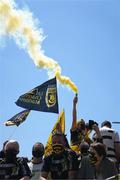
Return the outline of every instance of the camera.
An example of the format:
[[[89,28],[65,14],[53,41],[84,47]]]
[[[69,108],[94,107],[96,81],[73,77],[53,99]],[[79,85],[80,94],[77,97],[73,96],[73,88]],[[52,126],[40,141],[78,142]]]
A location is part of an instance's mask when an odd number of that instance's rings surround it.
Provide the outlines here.
[[[93,120],[89,120],[88,126],[89,130],[92,130],[92,127],[95,123],[98,127],[98,123]]]

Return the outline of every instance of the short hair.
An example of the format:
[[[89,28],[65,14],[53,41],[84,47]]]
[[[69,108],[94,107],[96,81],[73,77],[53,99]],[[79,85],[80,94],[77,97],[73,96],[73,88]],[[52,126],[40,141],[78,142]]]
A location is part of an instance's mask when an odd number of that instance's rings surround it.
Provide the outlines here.
[[[88,152],[89,148],[89,144],[86,142],[82,142],[80,145],[80,152],[83,154]]]
[[[11,150],[11,145],[13,147],[14,146],[19,153],[19,145],[18,141],[14,140],[9,140],[5,145],[4,149],[7,150],[5,149],[10,148]]]
[[[36,145],[39,145],[41,150],[45,151],[44,150],[44,145],[42,143],[38,142],[37,142],[33,145],[32,150],[34,150]]]
[[[103,144],[99,142],[97,143],[95,143],[91,144],[91,147],[96,151],[99,156],[107,157],[106,156],[106,150],[104,144]]]
[[[102,122],[101,127],[106,126],[110,128],[112,127],[111,122],[106,120]]]
[[[85,123],[84,119],[80,119],[77,123],[77,125],[80,124],[85,124]]]

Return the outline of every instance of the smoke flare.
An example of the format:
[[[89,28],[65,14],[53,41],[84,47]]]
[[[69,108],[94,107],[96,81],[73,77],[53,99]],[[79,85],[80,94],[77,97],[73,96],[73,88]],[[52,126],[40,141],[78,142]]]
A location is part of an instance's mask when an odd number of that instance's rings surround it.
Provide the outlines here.
[[[57,62],[51,58],[48,57],[44,55],[44,53],[41,47],[42,42],[44,39],[43,33],[42,29],[36,27],[36,21],[33,17],[31,12],[27,10],[24,10],[18,9],[14,1],[15,0],[1,0],[0,3],[0,37],[5,36],[7,35],[13,37],[16,42],[19,46],[20,47],[26,49],[29,55],[37,67],[42,68],[49,70],[47,71],[52,70],[60,83],[64,84],[68,86],[76,93],[78,92],[76,85],[72,82],[70,78],[61,75],[61,68]]]

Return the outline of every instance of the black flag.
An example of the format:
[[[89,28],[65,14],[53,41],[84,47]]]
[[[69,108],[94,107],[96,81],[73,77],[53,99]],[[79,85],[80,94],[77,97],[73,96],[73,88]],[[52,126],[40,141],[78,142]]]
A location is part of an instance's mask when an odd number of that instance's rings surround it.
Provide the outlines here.
[[[31,110],[25,110],[21,112],[12,117],[12,118],[8,120],[4,123],[6,126],[10,126],[14,125],[18,126],[24,121],[25,121],[30,111]]]
[[[48,112],[59,113],[58,105],[57,88],[56,78],[52,78],[54,79],[49,80],[41,85],[37,87],[36,87],[30,91],[20,96],[16,103],[17,105],[26,109],[39,111]]]

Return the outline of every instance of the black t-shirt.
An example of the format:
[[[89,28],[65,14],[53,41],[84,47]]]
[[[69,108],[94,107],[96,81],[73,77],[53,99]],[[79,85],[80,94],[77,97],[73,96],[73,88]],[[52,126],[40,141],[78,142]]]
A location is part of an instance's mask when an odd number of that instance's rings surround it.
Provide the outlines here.
[[[7,161],[3,158],[1,159],[0,160],[0,179],[19,179],[25,176],[29,176],[31,175],[31,171],[30,170],[25,159],[23,158],[16,158],[16,161],[10,163],[6,162]]]
[[[65,150],[62,154],[58,156],[53,153],[48,156],[44,159],[44,162],[42,170],[44,172],[50,172],[51,174],[51,178],[54,179],[68,179],[68,172],[71,170],[78,170],[78,162],[76,154],[72,151],[69,151]]]

